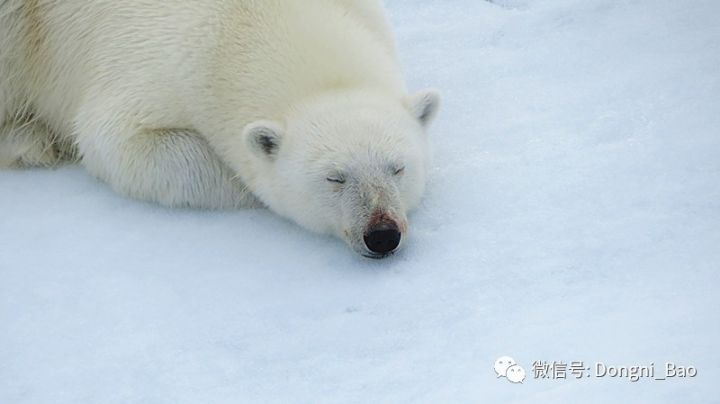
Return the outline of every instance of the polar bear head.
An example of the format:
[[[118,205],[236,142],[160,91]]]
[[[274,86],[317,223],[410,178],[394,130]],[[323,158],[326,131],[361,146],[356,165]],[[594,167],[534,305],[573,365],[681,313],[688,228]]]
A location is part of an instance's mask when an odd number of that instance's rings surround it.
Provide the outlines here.
[[[304,101],[292,107],[283,122],[259,121],[249,124],[242,134],[252,155],[254,177],[248,184],[254,193],[272,210],[313,231],[334,234],[344,239],[356,252],[371,258],[382,258],[397,250],[406,236],[408,229],[407,213],[418,204],[424,191],[430,156],[426,129],[438,110],[439,97],[436,91],[427,90],[400,100],[374,94],[327,94]]]

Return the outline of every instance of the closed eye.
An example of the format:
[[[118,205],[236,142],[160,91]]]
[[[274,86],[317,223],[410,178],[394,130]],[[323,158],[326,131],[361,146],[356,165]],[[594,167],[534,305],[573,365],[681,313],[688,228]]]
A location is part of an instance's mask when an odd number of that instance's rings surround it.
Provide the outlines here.
[[[344,184],[346,182],[345,178],[341,177],[329,177],[328,176],[327,181],[334,183],[340,184]]]
[[[397,168],[394,170],[393,175],[395,175],[395,176],[403,174],[405,170],[405,169],[404,165],[403,167]]]

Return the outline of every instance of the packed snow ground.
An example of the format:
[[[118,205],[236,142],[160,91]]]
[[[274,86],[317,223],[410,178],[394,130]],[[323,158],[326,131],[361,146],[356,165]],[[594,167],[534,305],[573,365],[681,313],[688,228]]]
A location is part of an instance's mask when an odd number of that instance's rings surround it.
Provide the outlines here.
[[[432,131],[436,152],[433,176],[424,205],[412,216],[413,234],[405,250],[388,260],[370,261],[356,256],[340,241],[310,234],[266,211],[210,212],[171,210],[121,198],[77,167],[0,173],[0,403],[194,403],[283,402],[642,403],[719,403],[720,353],[720,92],[720,3],[715,0],[393,0],[388,4],[412,89],[435,85],[444,92],[444,110]],[[698,368],[696,378],[661,381],[599,378],[535,380],[530,367],[535,360],[636,365],[655,363],[660,374],[666,361]],[[529,373],[523,386],[495,378],[492,363],[501,355],[512,355]]]

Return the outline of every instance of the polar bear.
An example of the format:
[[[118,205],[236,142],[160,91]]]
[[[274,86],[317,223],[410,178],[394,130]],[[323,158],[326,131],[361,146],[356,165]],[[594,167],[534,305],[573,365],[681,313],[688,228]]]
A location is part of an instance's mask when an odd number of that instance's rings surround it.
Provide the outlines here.
[[[0,166],[52,165],[67,159],[79,161],[86,169],[121,194],[166,205],[216,209],[263,206],[309,229],[342,237],[357,253],[374,258],[384,257],[398,249],[408,232],[407,213],[418,204],[425,186],[429,157],[427,128],[439,108],[439,96],[433,89],[408,94],[395,52],[394,41],[380,0],[168,0],[160,2],[140,0],[4,0],[0,5]]]

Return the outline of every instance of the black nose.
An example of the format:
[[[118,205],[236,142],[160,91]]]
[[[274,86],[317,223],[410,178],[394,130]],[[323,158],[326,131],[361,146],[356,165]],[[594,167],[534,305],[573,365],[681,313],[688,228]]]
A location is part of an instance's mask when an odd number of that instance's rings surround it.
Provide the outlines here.
[[[369,250],[375,253],[382,254],[386,254],[392,252],[399,246],[401,239],[401,234],[396,224],[382,223],[370,230],[364,237],[365,243]]]

